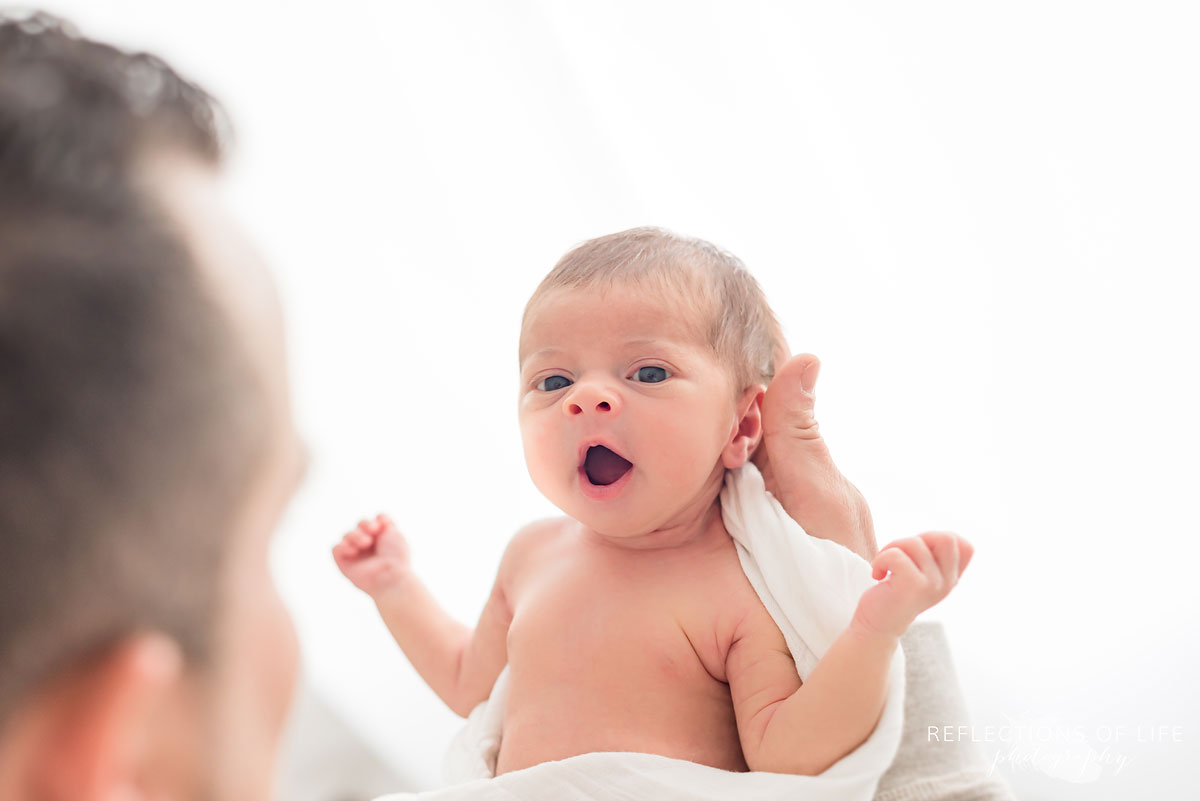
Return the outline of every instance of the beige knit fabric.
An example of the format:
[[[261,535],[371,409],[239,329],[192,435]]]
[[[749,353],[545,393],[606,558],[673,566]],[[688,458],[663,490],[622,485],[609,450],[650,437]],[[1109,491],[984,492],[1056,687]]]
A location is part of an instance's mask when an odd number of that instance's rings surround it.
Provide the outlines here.
[[[997,772],[988,775],[988,767],[975,744],[967,740],[948,742],[933,740],[928,736],[929,726],[969,725],[969,718],[951,658],[943,625],[936,622],[917,622],[900,638],[906,661],[906,693],[904,707],[904,725],[899,750],[892,765],[880,780],[874,801],[1015,801],[1015,796]]]

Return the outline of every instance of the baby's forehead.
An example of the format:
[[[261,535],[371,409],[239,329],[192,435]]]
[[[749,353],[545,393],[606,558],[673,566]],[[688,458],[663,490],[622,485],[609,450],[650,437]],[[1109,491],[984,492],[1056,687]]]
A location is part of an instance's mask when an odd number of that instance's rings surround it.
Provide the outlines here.
[[[618,323],[590,330],[590,337],[595,343],[636,345],[649,344],[655,340],[683,346],[710,348],[717,319],[711,298],[688,289],[637,280],[624,280],[605,285],[577,286],[558,286],[545,289],[531,298],[522,321],[520,340],[520,354],[523,360],[534,345],[532,333],[536,333],[537,347],[546,346],[546,342],[577,328],[578,321],[572,312],[582,307],[612,311],[604,316]],[[621,326],[622,313],[632,299],[653,307],[653,317]]]

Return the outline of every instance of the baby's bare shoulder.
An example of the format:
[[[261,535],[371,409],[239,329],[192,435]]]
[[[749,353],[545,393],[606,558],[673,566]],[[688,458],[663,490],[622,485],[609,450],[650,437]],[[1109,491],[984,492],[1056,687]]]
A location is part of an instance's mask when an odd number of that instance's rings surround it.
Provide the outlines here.
[[[525,525],[514,534],[507,547],[501,560],[500,569],[501,578],[509,582],[515,581],[519,575],[532,561],[536,561],[550,548],[562,539],[570,520],[564,516],[537,520]]]
[[[517,555],[525,554],[561,537],[567,526],[571,522],[570,518],[559,516],[536,520],[525,525],[516,532],[510,541],[507,551]]]

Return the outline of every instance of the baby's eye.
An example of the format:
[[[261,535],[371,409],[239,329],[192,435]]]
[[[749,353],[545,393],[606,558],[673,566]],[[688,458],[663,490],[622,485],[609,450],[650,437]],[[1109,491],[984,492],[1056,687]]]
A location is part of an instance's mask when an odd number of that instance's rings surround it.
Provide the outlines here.
[[[670,375],[666,369],[658,366],[645,366],[638,369],[633,376],[634,380],[645,383],[658,383],[667,379]]]
[[[551,375],[541,380],[537,385],[537,389],[542,391],[551,392],[563,388],[572,384],[573,382],[565,377],[560,375]]]

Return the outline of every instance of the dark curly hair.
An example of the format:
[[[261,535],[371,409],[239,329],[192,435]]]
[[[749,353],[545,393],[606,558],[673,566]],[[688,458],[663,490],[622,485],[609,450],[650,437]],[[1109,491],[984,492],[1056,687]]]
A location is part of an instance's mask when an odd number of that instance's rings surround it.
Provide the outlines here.
[[[35,685],[133,632],[156,629],[179,641],[192,664],[202,665],[210,653],[218,577],[229,524],[264,451],[257,421],[262,390],[219,305],[213,300],[179,232],[136,175],[145,157],[167,148],[217,166],[228,135],[224,117],[210,96],[152,55],[128,52],[80,37],[68,23],[47,14],[0,15],[0,723]]]

